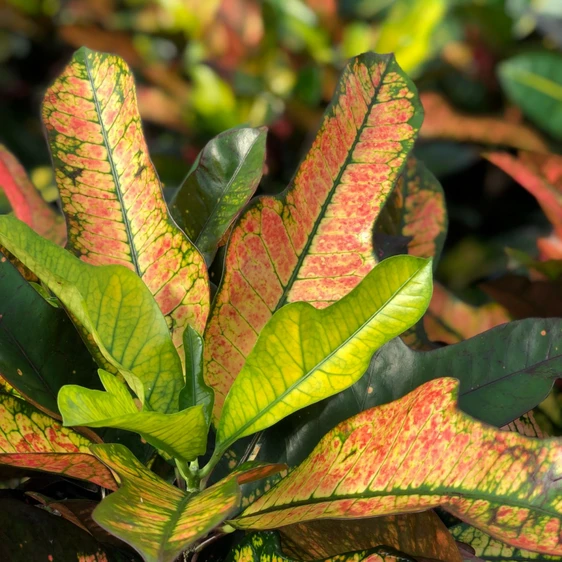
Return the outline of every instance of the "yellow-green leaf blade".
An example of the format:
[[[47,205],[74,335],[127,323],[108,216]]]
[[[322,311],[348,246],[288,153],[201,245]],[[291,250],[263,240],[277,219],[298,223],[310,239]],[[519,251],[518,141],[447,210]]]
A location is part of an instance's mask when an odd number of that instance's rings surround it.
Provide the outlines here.
[[[526,438],[515,433],[498,430],[474,420],[457,409],[456,400],[458,384],[455,379],[443,378],[426,383],[400,400],[364,412],[343,422],[327,434],[307,459],[275,487],[248,507],[235,524],[243,528],[267,529],[307,520],[331,518],[358,518],[419,511],[440,506],[474,526],[511,545],[547,554],[562,554],[562,446],[557,439],[542,440]]]
[[[136,432],[150,444],[175,458],[190,462],[205,453],[208,428],[203,406],[196,406],[171,414],[149,411],[139,411],[126,386],[113,375],[100,369],[99,374],[106,391],[92,390],[75,385],[66,385],[59,391],[58,404],[65,426],[83,426],[96,428],[111,427]]]
[[[65,250],[39,236],[23,223],[11,216],[1,216],[0,221],[0,244],[5,247],[39,277],[94,338],[106,360],[122,373],[141,401],[145,399],[152,409],[165,412],[178,411],[177,394],[184,383],[180,360],[170,336],[166,322],[157,304],[143,282],[131,271],[121,266],[94,266],[81,261]]]
[[[148,286],[171,325],[174,342],[179,349],[182,344],[181,335],[186,325],[191,324],[199,331],[204,330],[210,299],[206,268],[202,256],[170,217],[163,196],[160,182],[148,153],[138,113],[133,75],[123,60],[116,56],[81,48],[47,92],[43,106],[43,118],[47,131],[63,208],[68,223],[68,248],[85,261],[94,264],[121,264],[136,272]]]
[[[317,309],[306,303],[293,303],[282,308],[265,327],[228,395],[218,429],[217,439],[220,450],[243,436],[265,429],[293,412],[330,396],[347,388],[359,379],[366,370],[373,353],[386,342],[402,333],[422,317],[431,296],[432,273],[430,261],[409,256],[396,256],[382,262],[347,296],[326,309]]]

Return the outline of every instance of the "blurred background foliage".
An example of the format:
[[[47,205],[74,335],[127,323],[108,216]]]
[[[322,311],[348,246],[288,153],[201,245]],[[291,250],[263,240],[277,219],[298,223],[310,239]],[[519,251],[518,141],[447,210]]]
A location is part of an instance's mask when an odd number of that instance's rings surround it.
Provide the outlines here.
[[[340,71],[348,58],[366,51],[394,52],[401,66],[415,79],[425,107],[427,120],[415,153],[439,178],[445,190],[449,217],[449,235],[436,277],[472,307],[480,307],[499,295],[495,280],[502,274],[524,275],[529,282],[554,282],[547,305],[535,302],[526,315],[562,315],[561,266],[537,267],[536,259],[548,260],[538,252],[537,240],[550,234],[551,226],[535,197],[480,155],[491,146],[562,152],[562,0],[0,0],[0,140],[20,159],[47,200],[57,199],[40,119],[40,104],[45,88],[63,68],[76,48],[83,45],[122,56],[134,71],[138,86],[138,101],[151,154],[168,193],[179,186],[203,145],[220,131],[241,125],[269,126],[266,172],[259,192],[276,194],[286,186],[316,132],[321,115],[332,95]],[[562,416],[557,393],[544,405],[545,423],[553,432],[562,432]],[[506,305],[499,317],[521,317]],[[10,210],[6,200],[0,200],[0,208]]]

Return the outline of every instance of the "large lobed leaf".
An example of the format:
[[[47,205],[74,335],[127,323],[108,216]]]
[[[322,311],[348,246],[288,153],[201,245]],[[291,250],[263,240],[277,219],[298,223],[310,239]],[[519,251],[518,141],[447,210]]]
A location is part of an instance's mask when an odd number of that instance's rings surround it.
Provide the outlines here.
[[[81,48],[46,93],[43,106],[43,118],[47,131],[63,208],[68,228],[68,248],[84,261],[93,264],[120,264],[136,272],[147,285],[170,323],[175,344],[180,349],[183,330],[189,323],[202,332],[207,318],[210,297],[206,268],[202,256],[170,217],[163,197],[161,185],[148,153],[137,108],[133,75],[124,61],[118,57]]]
[[[495,537],[514,546],[548,554],[562,554],[561,524],[562,520],[562,445],[556,439],[544,440],[530,439],[511,432],[503,432],[482,424],[457,410],[456,401],[458,382],[444,377],[425,384],[398,401],[366,411],[342,423],[326,435],[306,460],[276,486],[248,507],[234,523],[239,528],[269,529],[301,521],[330,518],[357,518],[418,511],[439,506]]]
[[[259,199],[239,220],[231,235],[226,257],[226,271],[217,295],[205,335],[206,380],[216,392],[215,417],[220,413],[226,395],[266,323],[278,308],[289,302],[305,301],[321,309],[348,294],[375,265],[372,249],[371,234],[373,222],[393,188],[413,144],[422,119],[421,108],[417,100],[415,86],[404,74],[391,55],[364,54],[350,61],[341,77],[334,100],[326,112],[318,135],[287,191],[279,198],[267,197]]]
[[[145,284],[132,272],[124,267],[116,265],[95,267],[80,260],[65,250],[40,237],[23,223],[10,216],[1,216],[0,221],[0,244],[5,247],[37,275],[93,337],[104,357],[112,366],[120,371],[140,399],[153,409],[164,412],[178,411],[178,393],[183,383],[183,378],[180,360],[172,342],[165,319]]]
[[[397,256],[388,259],[376,266],[357,287],[339,301],[324,309],[317,309],[307,303],[292,303],[279,310],[262,331],[255,346],[227,396],[217,434],[217,449],[222,452],[237,439],[264,429],[296,411],[346,389],[359,379],[365,371],[374,352],[385,343],[403,332],[421,318],[429,302],[432,282],[431,261],[409,256]]]
[[[24,469],[40,470],[83,480],[87,480],[106,488],[116,489],[116,484],[111,472],[90,453],[90,440],[70,429],[62,427],[60,423],[39,411],[29,404],[13,396],[0,393],[0,463]]]

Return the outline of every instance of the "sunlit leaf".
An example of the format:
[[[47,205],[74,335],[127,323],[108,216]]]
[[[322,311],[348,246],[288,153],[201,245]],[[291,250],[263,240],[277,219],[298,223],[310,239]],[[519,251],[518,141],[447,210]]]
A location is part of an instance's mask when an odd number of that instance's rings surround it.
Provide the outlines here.
[[[0,187],[6,195],[14,212],[15,216],[24,222],[42,236],[49,239],[58,245],[63,245],[66,239],[66,229],[63,216],[59,215],[47,204],[28,178],[24,168],[10,152],[0,143]]]
[[[509,98],[535,123],[554,137],[562,140],[562,56],[558,53],[544,51],[538,52],[529,52],[520,54],[499,64],[498,74],[503,88]]]
[[[58,404],[65,426],[110,427],[136,432],[151,445],[175,458],[190,461],[205,453],[207,436],[207,423],[202,406],[194,406],[175,413],[169,414],[151,411],[139,411],[126,385],[113,375],[100,369],[99,375],[106,392],[88,389],[77,385],[66,385],[59,391]]]
[[[206,259],[207,264],[211,263],[215,255],[219,241],[254,193],[261,179],[265,156],[265,142],[267,133],[265,129],[240,128],[223,132],[209,142],[199,155],[190,173],[171,201],[171,212],[178,225],[183,229]]]
[[[540,135],[526,125],[511,122],[498,117],[468,115],[456,110],[439,94],[435,92],[425,92],[420,96],[425,112],[425,118],[420,133],[421,139],[441,139],[454,140],[460,142],[469,142],[488,145],[501,145],[540,152],[548,152],[548,147]]]
[[[469,338],[499,325],[507,322],[511,319],[507,311],[500,305],[496,303],[489,303],[479,306],[472,306],[458,298],[438,283],[435,283],[432,299],[427,313],[424,318],[424,327],[430,339],[451,344]]]
[[[47,92],[43,106],[43,118],[47,131],[63,208],[68,226],[68,247],[85,262],[96,264],[120,264],[137,273],[149,288],[170,323],[175,344],[181,348],[183,328],[190,323],[200,332],[204,328],[209,306],[208,278],[203,258],[170,217],[163,197],[160,183],[148,153],[137,108],[133,75],[122,58],[81,48]]]
[[[104,499],[94,512],[93,517],[99,525],[136,549],[143,557],[146,562],[173,562],[181,551],[216,527],[238,508],[240,497],[240,489],[236,477],[229,478],[196,494],[188,494],[167,483],[145,467],[123,445],[105,444],[91,446],[93,453],[118,475],[121,485],[119,490]],[[268,472],[259,467],[258,470],[267,476]]]
[[[227,562],[296,562],[300,560],[286,556],[281,548],[279,537],[276,532],[260,532],[247,535],[230,553]],[[412,558],[385,546],[360,551],[355,551],[319,560],[316,562],[415,562]]]
[[[25,469],[41,470],[83,480],[87,480],[106,488],[116,489],[116,484],[111,472],[92,455],[89,448],[93,442],[71,429],[62,427],[60,423],[39,411],[29,404],[15,397],[0,393],[0,417],[2,421],[0,429],[0,464],[5,464]]]
[[[146,401],[155,411],[172,412],[178,409],[177,395],[183,383],[183,378],[180,361],[169,334],[165,319],[146,286],[133,272],[122,266],[94,266],[80,260],[65,250],[40,237],[23,223],[10,216],[0,216],[0,244],[5,247],[35,273],[86,329],[92,336],[107,361],[120,371],[141,401]]]
[[[562,554],[562,540],[559,531],[562,518],[562,446],[557,440],[536,440],[486,426],[457,410],[456,401],[458,383],[454,379],[445,378],[426,383],[400,400],[364,412],[344,422],[328,433],[305,461],[271,490],[249,506],[233,524],[241,528],[267,529],[315,519],[372,517],[379,515],[413,512],[440,506],[469,523],[514,546],[548,554]]]
[[[289,188],[282,196],[262,198],[243,214],[231,235],[226,257],[226,269],[205,334],[206,381],[214,388],[216,395],[214,415],[218,417],[226,395],[262,329],[277,309],[288,302],[305,301],[318,308],[324,308],[350,292],[375,265],[371,240],[373,223],[398,178],[421,123],[422,117],[414,86],[390,55],[365,54],[351,61],[342,75],[335,98],[325,115],[318,135]]]
[[[324,309],[317,309],[307,303],[294,303],[286,306],[276,313],[262,331],[255,346],[232,387],[225,403],[217,434],[218,451],[222,451],[238,439],[266,428],[296,411],[346,389],[359,379],[365,371],[373,354],[379,347],[411,326],[423,315],[431,295],[432,274],[430,261],[408,256],[397,256],[381,262],[360,284],[341,300]]]

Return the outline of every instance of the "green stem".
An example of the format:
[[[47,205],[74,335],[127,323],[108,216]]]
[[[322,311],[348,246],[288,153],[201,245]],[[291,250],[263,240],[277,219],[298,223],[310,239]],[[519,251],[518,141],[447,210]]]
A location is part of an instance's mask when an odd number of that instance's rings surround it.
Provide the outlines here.
[[[199,472],[198,459],[188,464],[187,462],[182,460],[176,459],[176,464],[179,471],[182,477],[186,482],[186,488],[187,492],[198,492],[200,489],[200,477]]]

